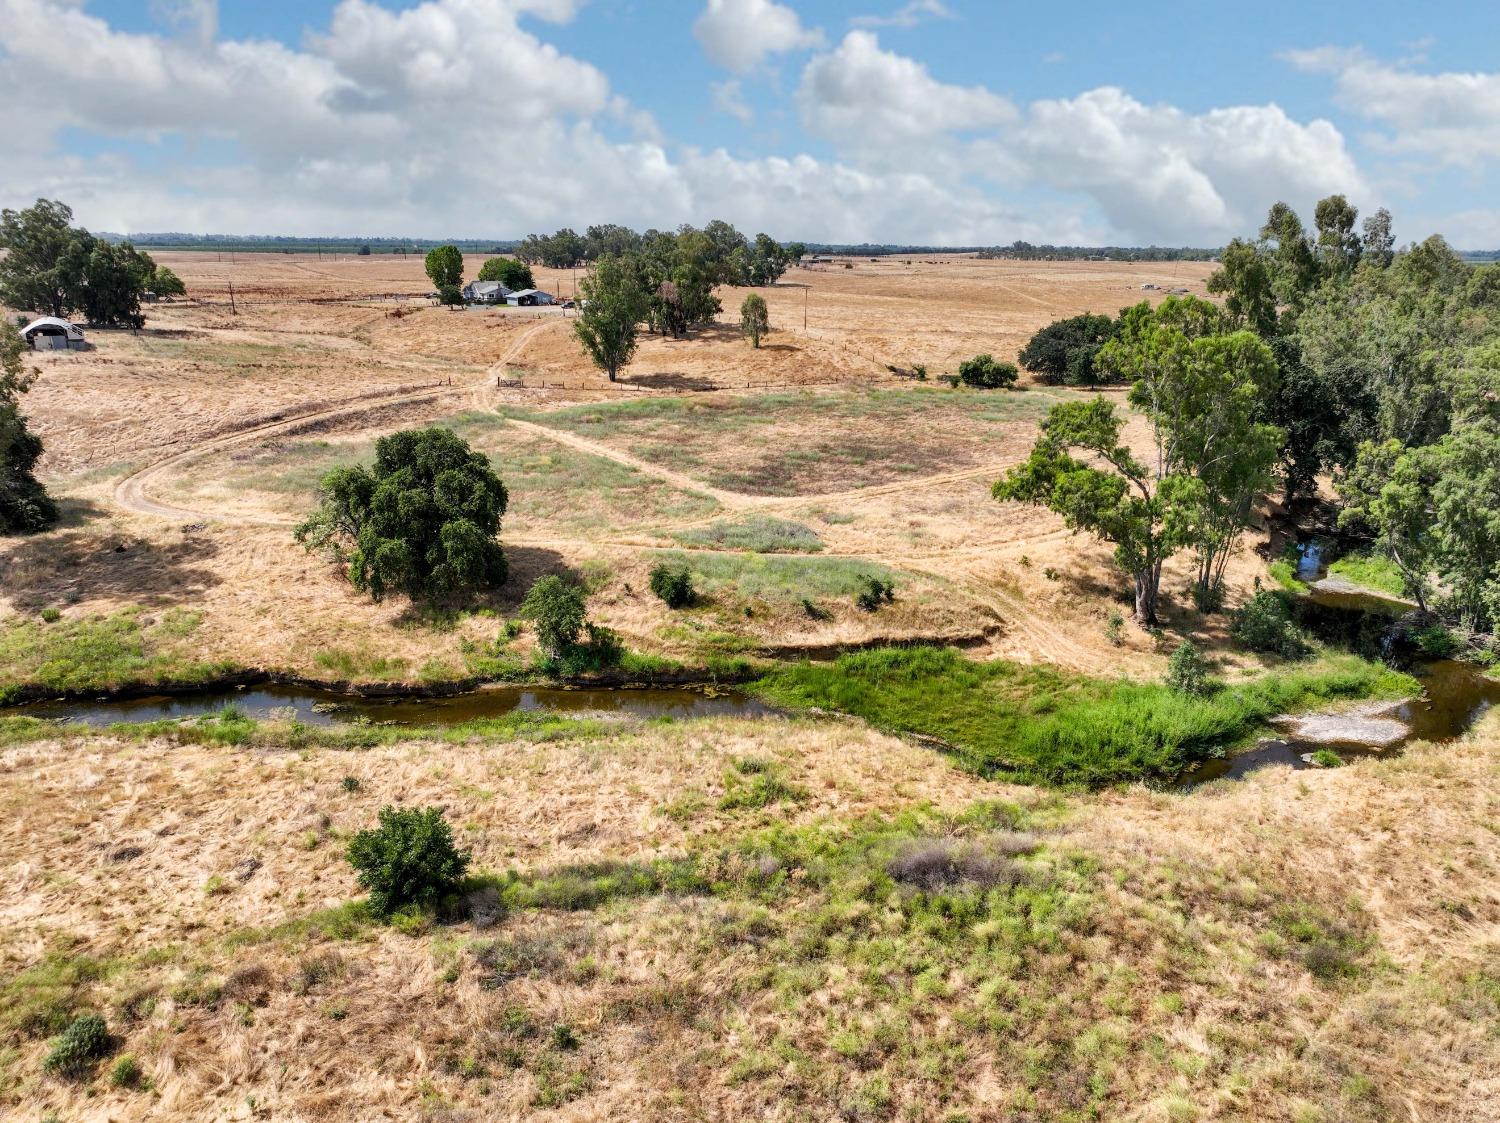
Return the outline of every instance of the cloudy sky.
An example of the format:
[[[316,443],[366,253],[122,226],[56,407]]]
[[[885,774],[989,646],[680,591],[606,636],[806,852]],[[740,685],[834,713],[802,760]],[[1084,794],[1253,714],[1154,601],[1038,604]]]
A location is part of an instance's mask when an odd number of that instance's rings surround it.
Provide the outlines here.
[[[720,217],[788,239],[980,245],[1013,241],[1214,245],[1255,228],[1271,202],[1283,198],[1307,213],[1318,196],[1341,190],[1364,210],[1389,206],[1403,240],[1438,231],[1462,248],[1500,247],[1500,4],[1457,0],[1171,5],[990,0],[383,0],[0,0],[0,123],[9,142],[0,166],[0,206],[22,206],[41,194],[69,202],[83,223],[102,230],[501,238],[604,221],[659,227]]]

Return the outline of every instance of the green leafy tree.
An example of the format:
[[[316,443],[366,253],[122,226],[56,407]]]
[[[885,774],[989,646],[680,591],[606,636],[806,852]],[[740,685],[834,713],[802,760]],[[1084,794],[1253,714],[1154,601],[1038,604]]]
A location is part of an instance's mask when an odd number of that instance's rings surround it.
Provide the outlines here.
[[[1339,514],[1339,525],[1345,529],[1371,532],[1381,553],[1393,562],[1402,576],[1406,591],[1417,599],[1420,608],[1427,610],[1428,577],[1433,562],[1431,537],[1434,515],[1429,495],[1434,481],[1428,477],[1421,456],[1409,455],[1398,440],[1362,443],[1353,467],[1340,482],[1339,489],[1344,505]]]
[[[691,572],[686,565],[661,562],[652,567],[649,576],[649,585],[652,592],[670,608],[682,608],[692,604],[696,596],[692,581]]]
[[[34,206],[19,211],[8,209],[0,211],[0,248],[6,252],[0,258],[0,301],[13,308],[31,310],[59,317],[67,316],[77,289],[76,244],[80,233],[71,227],[73,212],[64,203],[39,198]]]
[[[378,828],[358,832],[349,842],[345,856],[357,872],[357,882],[368,891],[369,908],[377,917],[386,917],[407,907],[432,908],[460,887],[470,861],[470,855],[454,846],[451,829],[439,807],[401,809],[386,805],[378,812]]]
[[[741,331],[743,336],[751,341],[753,348],[759,349],[762,337],[770,332],[768,312],[766,301],[758,294],[752,293],[747,295],[741,305]]]
[[[1354,227],[1358,212],[1343,195],[1333,195],[1318,201],[1315,211],[1315,224],[1318,231],[1317,244],[1319,253],[1329,272],[1335,275],[1346,273],[1357,266],[1363,250],[1363,242]]]
[[[1249,331],[1224,333],[1225,317],[1216,306],[1196,298],[1171,298],[1153,310],[1146,302],[1124,311],[1119,333],[1099,354],[1100,367],[1124,374],[1132,380],[1130,402],[1148,416],[1157,453],[1156,477],[1167,482],[1161,495],[1170,501],[1169,519],[1175,539],[1193,547],[1199,559],[1195,597],[1205,609],[1219,602],[1225,565],[1242,535],[1254,498],[1268,488],[1284,434],[1277,428],[1259,421],[1265,400],[1277,384],[1278,372],[1272,351]]]
[[[548,575],[536,580],[521,604],[521,614],[534,622],[539,646],[547,656],[553,659],[564,658],[577,645],[587,621],[586,599],[582,588],[555,575]]]
[[[1207,663],[1198,648],[1189,640],[1184,640],[1174,651],[1169,660],[1166,684],[1176,692],[1192,696],[1201,696],[1210,692],[1211,685]]]
[[[1018,357],[1021,366],[1047,384],[1092,385],[1098,381],[1095,365],[1095,358],[1100,348],[1112,338],[1117,328],[1116,321],[1104,315],[1083,314],[1056,321],[1039,330]]]
[[[482,281],[496,281],[512,291],[534,288],[535,284],[531,268],[526,263],[512,257],[492,257],[484,262],[478,274],[478,279]]]
[[[436,427],[395,433],[377,440],[374,465],[337,468],[322,479],[322,502],[317,512],[296,530],[296,538],[308,547],[348,551],[348,572],[353,585],[379,601],[393,591],[415,599],[449,597],[503,584],[508,569],[497,537],[508,494],[483,454],[474,451],[450,430]]]
[[[994,485],[995,498],[1042,505],[1061,515],[1069,529],[1086,531],[1113,545],[1116,563],[1131,576],[1135,587],[1135,618],[1144,626],[1156,625],[1162,563],[1182,546],[1181,528],[1168,516],[1172,483],[1157,476],[1119,440],[1122,422],[1111,403],[1098,399],[1064,402],[1053,407],[1042,425],[1042,435],[1027,459]],[[1073,457],[1074,450],[1088,454],[1088,461]]]
[[[1018,370],[1015,364],[996,360],[990,355],[986,353],[961,362],[958,371],[958,379],[965,385],[981,389],[1011,388],[1018,378]]]
[[[595,365],[606,373],[611,382],[616,381],[619,371],[632,360],[637,344],[637,323],[647,314],[648,300],[643,290],[640,272],[634,259],[605,257],[598,260],[580,286],[582,297],[580,311],[574,322],[574,332]]]
[[[1392,216],[1386,208],[1380,208],[1373,215],[1367,216],[1362,225],[1362,259],[1381,269],[1389,267],[1394,258],[1395,240],[1392,230]]]
[[[463,256],[455,245],[445,244],[432,249],[425,255],[425,269],[434,287],[440,294],[449,289],[461,289],[463,282]]]
[[[149,283],[149,288],[159,296],[186,296],[185,284],[175,272],[166,266],[157,266]]]
[[[76,261],[76,288],[73,306],[81,311],[89,322],[96,325],[139,328],[145,323],[139,303],[155,277],[156,265],[149,255],[139,252],[129,242],[111,244],[83,233],[75,244],[69,260]]]
[[[25,344],[15,326],[7,321],[0,321],[0,533],[9,534],[39,531],[56,521],[58,510],[34,475],[34,467],[43,450],[42,440],[29,431],[19,407],[19,398],[32,384],[37,372],[27,369],[24,362]]]

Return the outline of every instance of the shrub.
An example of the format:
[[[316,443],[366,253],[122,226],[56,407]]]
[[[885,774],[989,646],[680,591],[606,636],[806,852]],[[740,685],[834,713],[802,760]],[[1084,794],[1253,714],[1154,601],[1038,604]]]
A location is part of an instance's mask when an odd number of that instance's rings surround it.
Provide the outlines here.
[[[112,1086],[119,1088],[135,1088],[141,1086],[143,1082],[143,1073],[138,1061],[131,1055],[127,1054],[120,1057],[111,1068],[109,1074],[109,1081]]]
[[[369,892],[369,907],[374,914],[384,918],[407,906],[430,907],[457,888],[469,864],[469,855],[453,846],[451,830],[439,808],[399,809],[388,805],[379,811],[379,828],[359,832],[350,842],[346,857],[358,872],[358,883]]]
[[[1118,609],[1111,609],[1107,618],[1105,630],[1106,637],[1113,646],[1120,646],[1123,641],[1123,633],[1124,617]]]
[[[550,658],[561,658],[576,644],[586,622],[586,601],[581,588],[554,575],[548,575],[537,580],[531,587],[521,605],[521,614],[534,622],[539,644]]]
[[[1265,589],[1257,589],[1253,596],[1233,614],[1230,630],[1232,639],[1251,650],[1276,654],[1293,659],[1303,658],[1311,654],[1311,646],[1302,631],[1292,621],[1286,600],[1280,595]]]
[[[95,1061],[107,1054],[112,1044],[105,1019],[98,1014],[85,1014],[74,1019],[59,1036],[43,1063],[44,1072],[67,1077],[77,1077],[87,1072]]]
[[[959,365],[958,378],[963,384],[982,389],[1008,388],[1014,384],[1018,376],[1018,369],[1014,363],[997,361],[990,354],[982,354],[963,362]]]
[[[570,645],[557,659],[558,670],[565,676],[573,676],[604,671],[619,666],[625,654],[624,644],[612,629],[587,621],[583,626],[586,638],[583,642]]]
[[[48,607],[41,610],[40,616],[43,621],[47,623],[55,623],[61,619],[61,611],[55,607]]]
[[[669,607],[675,609],[685,607],[693,603],[695,596],[690,569],[685,565],[660,562],[651,569],[649,579],[650,591]]]
[[[1334,768],[1341,767],[1344,762],[1338,754],[1328,749],[1319,749],[1310,754],[1310,761],[1319,768]]]
[[[1192,642],[1185,640],[1175,650],[1170,658],[1166,682],[1171,689],[1182,694],[1200,696],[1208,693],[1210,686],[1207,665],[1202,655]]]
[[[1460,642],[1453,632],[1440,622],[1435,622],[1416,631],[1413,638],[1418,648],[1424,656],[1433,659],[1451,659],[1459,650]]]
[[[345,775],[341,781],[341,786],[344,791],[348,793],[356,792],[361,788],[361,783],[359,779],[351,775]]]
[[[855,598],[857,606],[868,612],[874,612],[884,604],[894,603],[894,582],[870,575],[864,575],[862,579],[863,587],[857,594]]]

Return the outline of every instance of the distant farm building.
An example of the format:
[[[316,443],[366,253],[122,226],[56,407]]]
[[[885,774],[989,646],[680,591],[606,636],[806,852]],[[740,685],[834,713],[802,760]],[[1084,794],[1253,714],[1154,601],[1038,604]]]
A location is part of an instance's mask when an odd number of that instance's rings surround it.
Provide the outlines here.
[[[471,282],[463,287],[462,294],[465,300],[472,303],[495,304],[505,302],[512,292],[498,281],[487,281],[477,280]]]
[[[503,299],[509,306],[532,306],[551,305],[555,303],[554,297],[549,293],[535,289],[526,289],[508,293]]]
[[[21,335],[28,345],[36,350],[83,350],[87,347],[83,330],[67,320],[55,317],[41,317],[21,328]]]

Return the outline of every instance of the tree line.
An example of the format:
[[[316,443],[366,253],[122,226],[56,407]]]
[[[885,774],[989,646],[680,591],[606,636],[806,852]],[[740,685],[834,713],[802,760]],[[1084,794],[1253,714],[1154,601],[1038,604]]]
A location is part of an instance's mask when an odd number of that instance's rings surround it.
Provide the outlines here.
[[[1490,632],[1500,617],[1500,265],[1469,265],[1438,235],[1398,250],[1389,213],[1382,208],[1363,220],[1342,195],[1319,201],[1310,230],[1287,204],[1274,205],[1257,236],[1232,240],[1208,284],[1223,306],[1185,296],[1126,309],[1119,318],[1077,316],[1044,329],[1022,354],[1023,364],[1054,381],[1085,385],[1118,380],[1131,383],[1130,400],[1148,422],[1154,452],[1143,460],[1121,442],[1122,418],[1105,399],[1064,403],[1052,409],[1030,458],[996,485],[996,496],[1048,505],[1069,523],[1115,545],[1116,561],[1134,578],[1137,621],[1155,624],[1162,562],[1186,548],[1198,558],[1194,597],[1207,610],[1221,603],[1224,567],[1259,495],[1279,487],[1285,509],[1295,513],[1317,498],[1319,479],[1332,480],[1341,528],[1391,559],[1417,601],[1474,630]]]
[[[163,295],[184,295],[184,284],[171,269],[157,266],[153,259],[127,242],[111,242],[72,225],[73,211],[61,202],[41,199],[27,209],[0,211],[0,248],[6,251],[0,262],[0,301],[11,307],[58,317],[77,315],[96,326],[139,328],[144,322],[139,303],[147,292]]]

